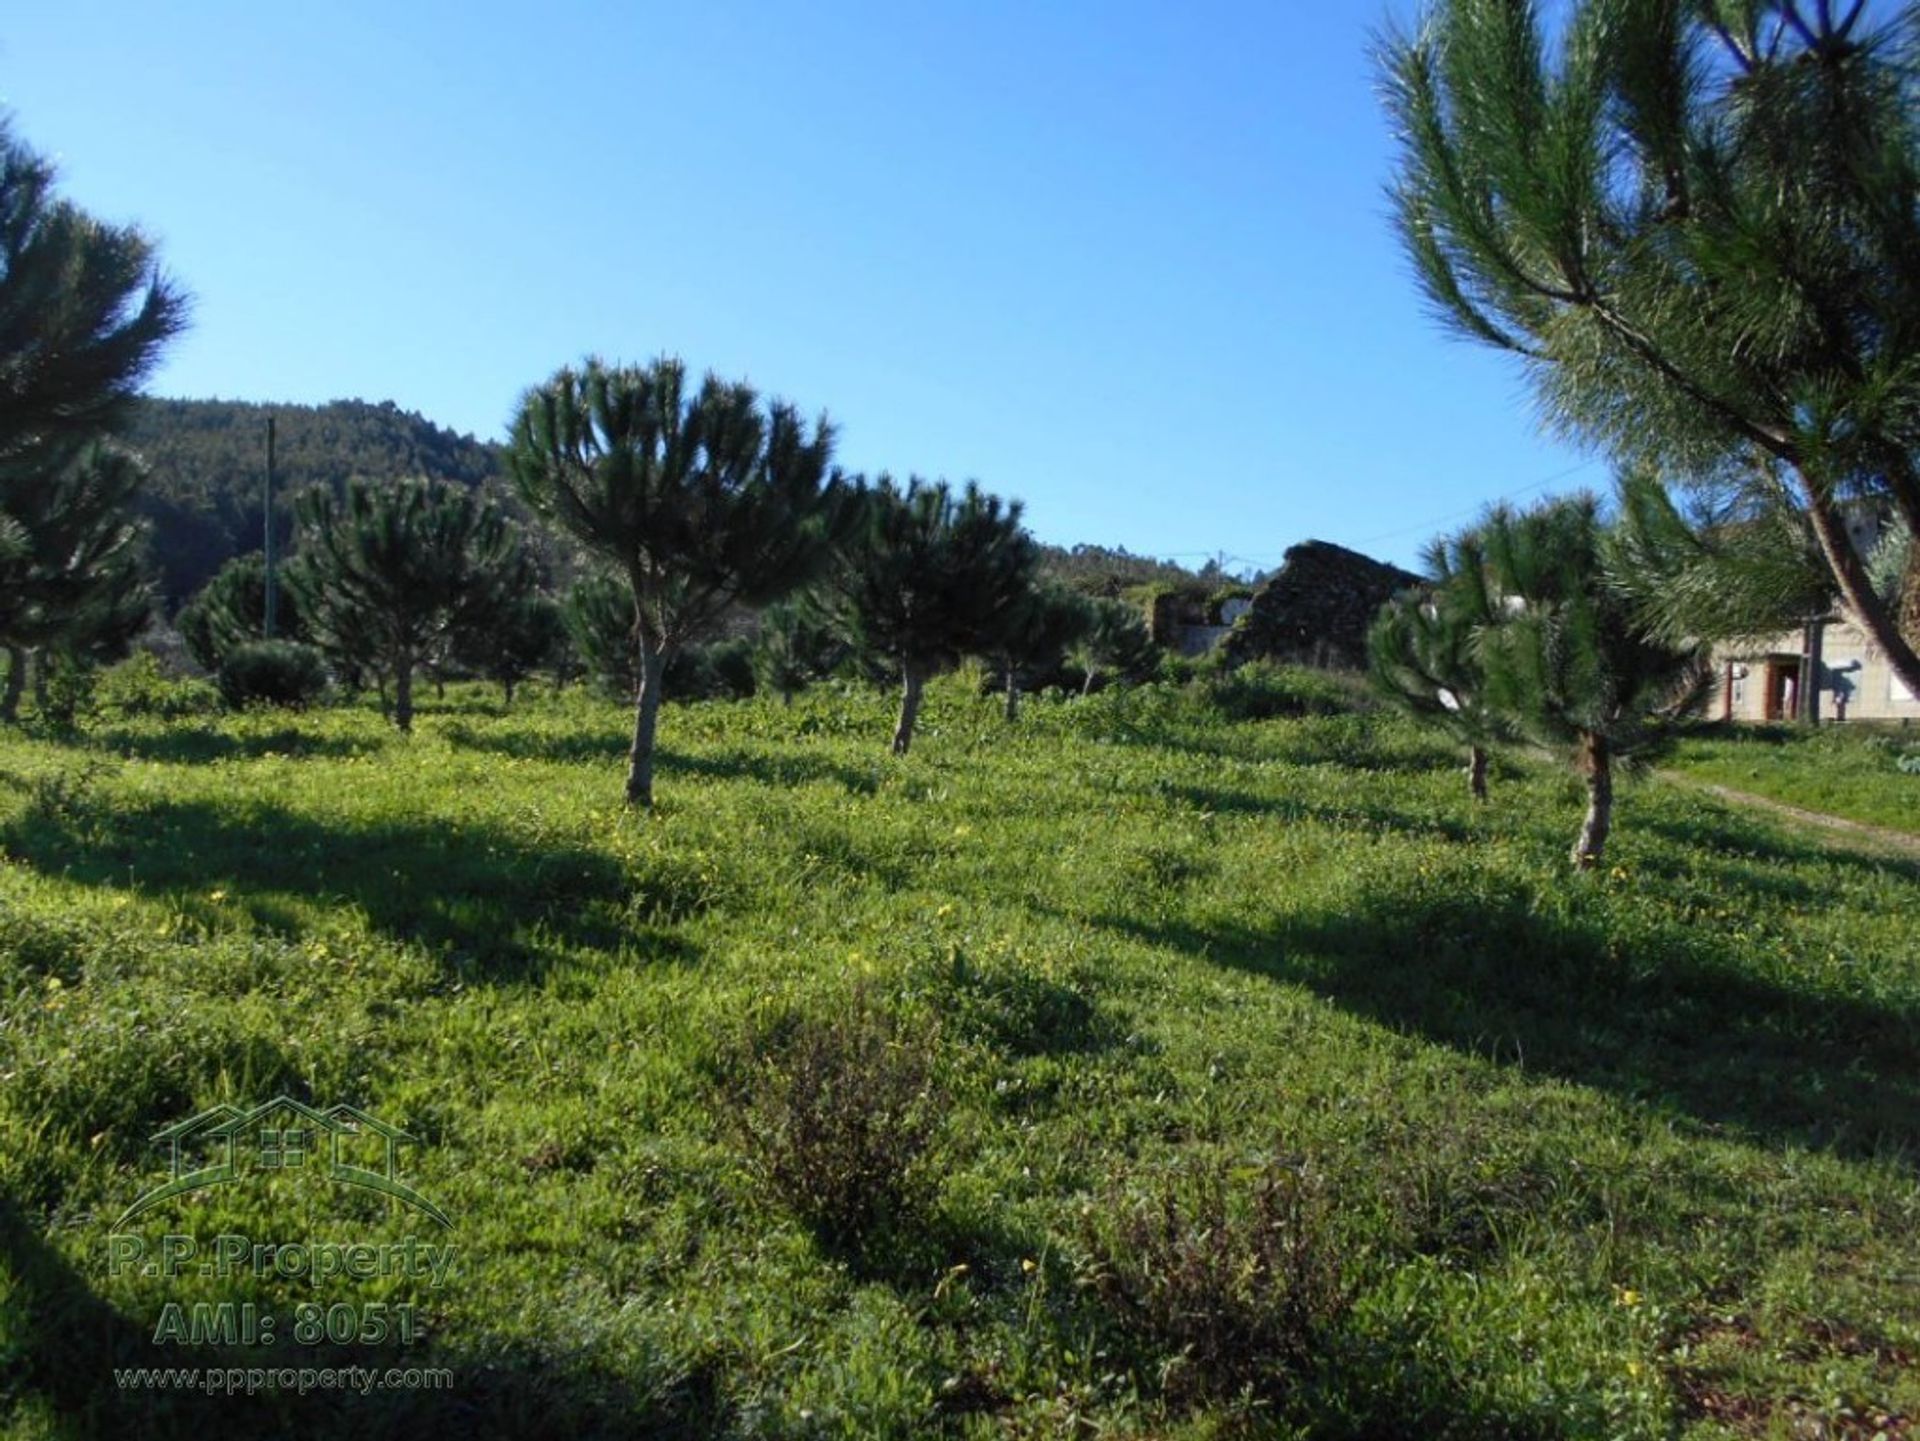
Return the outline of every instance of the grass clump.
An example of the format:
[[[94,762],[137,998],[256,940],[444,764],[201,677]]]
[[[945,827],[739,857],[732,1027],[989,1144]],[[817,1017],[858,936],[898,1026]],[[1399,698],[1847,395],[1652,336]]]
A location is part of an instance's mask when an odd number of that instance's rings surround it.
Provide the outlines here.
[[[1353,1309],[1356,1271],[1336,1230],[1334,1210],[1322,1174],[1301,1160],[1271,1156],[1253,1166],[1235,1166],[1217,1158],[1191,1159],[1158,1174],[1124,1176],[1083,1213],[1084,1283],[1150,1385],[1178,1409],[1225,1401],[1267,1407],[1282,1401],[1329,1350]]]
[[[930,1023],[909,1024],[887,1006],[870,985],[861,984],[829,1013],[789,1013],[749,1031],[722,1064],[723,1115],[754,1169],[772,1192],[832,1250],[848,1250],[922,1214],[928,1195],[944,1100],[931,1063],[938,1038]]]

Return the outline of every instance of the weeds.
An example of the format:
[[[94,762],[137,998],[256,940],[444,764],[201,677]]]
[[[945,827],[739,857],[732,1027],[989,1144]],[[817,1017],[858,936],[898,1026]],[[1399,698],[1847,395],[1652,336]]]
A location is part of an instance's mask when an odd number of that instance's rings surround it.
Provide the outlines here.
[[[805,1221],[830,1248],[851,1248],[922,1210],[932,1177],[929,1164],[938,1138],[942,1104],[931,1061],[937,1038],[929,1026],[907,1026],[864,984],[828,1015],[788,1015],[749,1034],[722,1064],[723,1114],[754,1168],[786,1206]]]
[[[1171,1404],[1181,1407],[1237,1400],[1272,1406],[1309,1372],[1352,1312],[1356,1275],[1335,1232],[1331,1202],[1321,1175],[1302,1161],[1272,1157],[1257,1166],[1237,1167],[1218,1160],[1192,1161],[1160,1176],[1124,1178],[1082,1215],[1081,1239],[1088,1257],[1083,1281]]]

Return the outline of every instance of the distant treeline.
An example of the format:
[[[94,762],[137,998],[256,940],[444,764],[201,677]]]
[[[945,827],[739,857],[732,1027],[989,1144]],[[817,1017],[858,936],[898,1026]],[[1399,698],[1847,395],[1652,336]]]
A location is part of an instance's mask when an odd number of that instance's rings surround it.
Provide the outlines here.
[[[346,400],[311,406],[220,401],[142,399],[135,410],[125,438],[150,467],[138,509],[151,525],[150,552],[164,608],[170,613],[199,590],[228,559],[262,547],[267,418],[273,416],[276,428],[276,535],[283,544],[292,536],[294,494],[318,483],[339,491],[350,477],[386,480],[422,476],[485,489],[498,500],[507,500],[498,447],[445,429],[393,404]]]
[[[163,609],[170,615],[201,589],[227,560],[262,547],[266,421],[271,414],[276,425],[276,536],[283,546],[292,540],[294,494],[322,482],[337,493],[352,476],[381,481],[420,476],[480,488],[515,515],[524,513],[505,478],[501,446],[449,430],[392,403],[341,400],[318,406],[211,400],[142,399],[125,437],[150,468],[138,509],[151,525],[150,554]],[[1117,597],[1141,587],[1203,587],[1204,579],[1176,564],[1102,545],[1041,546],[1041,573],[1087,595]]]

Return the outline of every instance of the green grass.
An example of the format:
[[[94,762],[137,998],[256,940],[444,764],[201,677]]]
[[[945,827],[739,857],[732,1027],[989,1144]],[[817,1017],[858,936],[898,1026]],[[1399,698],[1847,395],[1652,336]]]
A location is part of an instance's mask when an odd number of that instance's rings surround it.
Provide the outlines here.
[[[1712,735],[1687,741],[1681,748],[1674,765],[1688,775],[1811,810],[1920,835],[1920,731],[1861,724],[1810,731],[1786,726],[1727,728]],[[1901,771],[1900,762],[1908,757],[1915,770]]]
[[[76,737],[0,736],[0,1432],[8,1436],[1558,1436],[1894,1435],[1920,1412],[1920,930],[1920,866],[1848,854],[1670,787],[1626,787],[1609,867],[1577,877],[1563,859],[1580,807],[1569,780],[1547,770],[1498,770],[1490,806],[1471,808],[1452,752],[1394,720],[1359,714],[1227,724],[1168,690],[1029,704],[1015,729],[958,683],[936,687],[910,759],[886,757],[891,700],[862,693],[669,709],[655,815],[618,806],[625,715],[576,695],[499,710],[476,691],[426,709],[409,741],[368,710],[99,723]],[[290,1284],[108,1273],[111,1219],[165,1171],[151,1133],[215,1102],[253,1103],[277,1093],[359,1105],[415,1135],[401,1172],[454,1218],[455,1278]],[[452,1391],[238,1398],[116,1392],[112,1366],[208,1363],[151,1337],[165,1301],[245,1299],[283,1316],[310,1300],[415,1302],[432,1333],[406,1350],[278,1343],[233,1365],[447,1365]],[[291,1173],[176,1200],[132,1229],[290,1241],[392,1239],[437,1226]],[[848,1244],[826,1142],[873,1116],[854,1153],[912,1176]],[[825,1209],[787,1189],[795,1158],[819,1174]],[[911,1044],[926,1066],[839,1064]],[[1166,1299],[1218,1290],[1219,1313],[1197,1318]]]

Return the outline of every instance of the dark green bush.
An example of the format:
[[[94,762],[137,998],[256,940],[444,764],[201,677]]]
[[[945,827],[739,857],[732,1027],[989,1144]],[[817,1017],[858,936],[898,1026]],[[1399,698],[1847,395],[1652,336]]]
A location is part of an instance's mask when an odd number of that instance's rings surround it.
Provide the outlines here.
[[[223,701],[234,710],[256,705],[301,708],[313,702],[325,691],[328,677],[322,654],[312,646],[282,641],[265,641],[240,645],[229,651],[219,671],[218,686]]]
[[[742,699],[754,695],[756,687],[753,645],[743,637],[688,648],[678,652],[667,663],[664,676],[665,697],[674,700]]]

